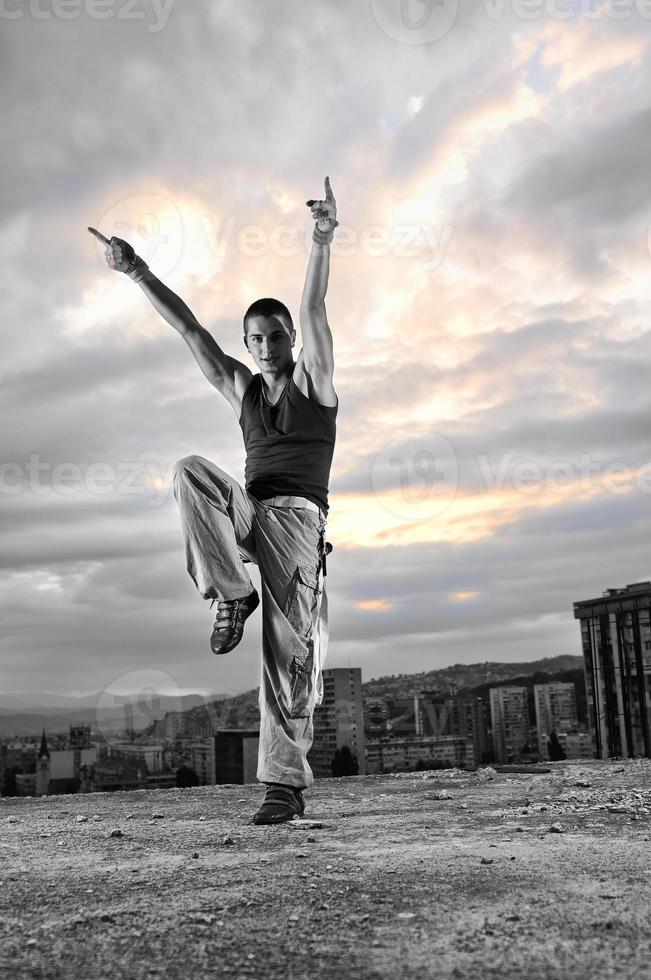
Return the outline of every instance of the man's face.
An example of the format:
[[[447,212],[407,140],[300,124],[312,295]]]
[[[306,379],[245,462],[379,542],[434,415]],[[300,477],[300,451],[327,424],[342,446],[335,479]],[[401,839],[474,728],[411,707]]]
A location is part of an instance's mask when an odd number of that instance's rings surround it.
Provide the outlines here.
[[[264,374],[272,378],[287,369],[293,362],[292,354],[293,336],[290,336],[289,329],[278,316],[255,316],[248,319],[247,326],[246,344],[256,364]]]

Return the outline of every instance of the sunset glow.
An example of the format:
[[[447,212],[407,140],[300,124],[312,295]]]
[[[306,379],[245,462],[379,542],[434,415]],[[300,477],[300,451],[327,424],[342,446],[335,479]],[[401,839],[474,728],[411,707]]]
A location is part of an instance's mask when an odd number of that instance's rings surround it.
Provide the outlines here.
[[[70,684],[94,691],[137,668],[183,674],[190,686],[236,691],[256,684],[259,612],[237,655],[216,666],[206,652],[210,616],[188,577],[171,472],[181,456],[203,454],[244,484],[244,453],[238,420],[226,400],[209,384],[180,336],[157,314],[135,284],[106,268],[102,249],[86,227],[127,239],[229,355],[254,368],[242,340],[242,313],[261,295],[282,299],[292,312],[301,348],[299,308],[312,231],[307,199],[320,197],[328,173],[339,208],[326,304],[335,350],[335,387],[340,401],[327,530],[330,663],[362,665],[364,677],[482,659],[511,659],[581,652],[571,602],[649,576],[649,389],[651,277],[649,130],[650,21],[638,14],[618,19],[598,10],[561,19],[546,13],[536,20],[462,3],[455,23],[437,39],[405,37],[406,25],[373,16],[373,5],[238,4],[237,11],[202,1],[173,9],[165,27],[150,33],[148,21],[38,18],[27,15],[4,23],[16,54],[11,84],[16,102],[3,133],[9,147],[0,250],[5,309],[2,395],[6,425],[2,495],[5,512],[1,590],[5,621],[4,671],[9,689]],[[35,62],[49,82],[48,110],[32,84]]]

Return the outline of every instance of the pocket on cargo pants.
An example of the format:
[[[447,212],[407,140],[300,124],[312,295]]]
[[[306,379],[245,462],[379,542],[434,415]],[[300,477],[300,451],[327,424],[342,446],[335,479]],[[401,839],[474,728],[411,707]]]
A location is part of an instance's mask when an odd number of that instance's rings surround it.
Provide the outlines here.
[[[314,655],[314,645],[313,634],[316,624],[321,588],[319,582],[318,565],[298,564],[291,581],[284,610],[285,617],[301,641],[306,653],[303,657],[294,655],[291,666],[291,684],[289,712],[291,718],[309,717],[312,708]]]

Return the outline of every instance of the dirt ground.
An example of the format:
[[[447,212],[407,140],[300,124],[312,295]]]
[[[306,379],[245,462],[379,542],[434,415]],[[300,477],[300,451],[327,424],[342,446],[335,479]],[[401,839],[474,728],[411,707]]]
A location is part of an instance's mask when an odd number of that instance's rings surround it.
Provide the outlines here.
[[[461,980],[640,978],[651,976],[651,759],[548,763],[551,772],[519,773],[480,769],[473,773],[458,770],[321,780],[306,794],[306,817],[323,826],[255,827],[250,821],[262,795],[260,785],[0,799],[0,976],[4,978],[135,978],[264,978],[270,980],[449,978]]]

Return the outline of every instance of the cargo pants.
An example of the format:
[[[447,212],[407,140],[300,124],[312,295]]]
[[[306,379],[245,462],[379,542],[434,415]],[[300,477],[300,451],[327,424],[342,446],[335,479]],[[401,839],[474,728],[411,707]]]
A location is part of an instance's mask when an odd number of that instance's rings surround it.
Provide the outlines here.
[[[323,512],[300,507],[278,507],[263,503],[248,493],[234,478],[207,459],[194,455],[181,459],[174,468],[173,490],[180,510],[188,571],[203,599],[232,599],[246,597],[254,588],[244,562],[257,562],[261,576],[262,640],[262,663],[259,702],[261,720],[257,777],[263,783],[280,783],[304,789],[313,783],[313,774],[306,757],[313,740],[313,712],[323,695],[321,668],[327,651],[328,634],[324,566],[326,517]]]

